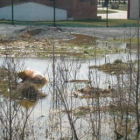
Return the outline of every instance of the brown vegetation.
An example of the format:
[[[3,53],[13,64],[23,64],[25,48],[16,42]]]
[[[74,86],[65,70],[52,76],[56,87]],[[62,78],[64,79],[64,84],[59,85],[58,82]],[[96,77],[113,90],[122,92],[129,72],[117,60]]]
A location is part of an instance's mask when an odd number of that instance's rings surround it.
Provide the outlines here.
[[[25,70],[18,73],[19,78],[20,78],[24,81],[22,82],[26,81],[29,81],[33,83],[38,84],[44,85],[48,82],[46,78],[40,74],[32,70]]]
[[[98,66],[89,66],[89,69],[97,69],[106,73],[116,75],[128,73],[129,71],[128,63],[122,62],[121,60],[117,60],[112,63],[109,63]]]
[[[74,97],[78,97],[82,99],[83,98],[91,98],[106,97],[111,97],[115,96],[115,90],[113,89],[103,89],[91,87],[88,86],[88,87],[83,88],[73,93]]]
[[[33,85],[29,82],[24,82],[23,84],[19,85],[16,92],[19,94],[17,95],[21,95],[21,98],[26,98],[32,100],[36,100],[40,98],[46,97],[46,94],[45,94],[41,92]]]

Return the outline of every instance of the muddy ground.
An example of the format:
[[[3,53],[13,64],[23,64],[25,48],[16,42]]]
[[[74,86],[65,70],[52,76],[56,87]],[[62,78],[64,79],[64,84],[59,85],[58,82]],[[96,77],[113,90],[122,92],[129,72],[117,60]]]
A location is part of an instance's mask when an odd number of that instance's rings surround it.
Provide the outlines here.
[[[124,40],[131,38],[136,38],[137,36],[137,28],[105,28],[107,27],[101,28],[68,28],[64,27],[62,28],[58,27],[36,26],[20,26],[4,25],[0,25],[0,55],[1,57],[9,54],[20,57],[46,57],[52,55],[52,47],[54,44],[55,48],[55,55],[59,56],[63,55],[81,57],[88,57],[93,56],[93,47],[91,50],[87,50],[91,45],[95,43],[96,39],[96,38],[104,40]],[[101,55],[104,49],[99,48],[98,52],[99,52]],[[76,34],[80,34],[81,35],[76,35]]]

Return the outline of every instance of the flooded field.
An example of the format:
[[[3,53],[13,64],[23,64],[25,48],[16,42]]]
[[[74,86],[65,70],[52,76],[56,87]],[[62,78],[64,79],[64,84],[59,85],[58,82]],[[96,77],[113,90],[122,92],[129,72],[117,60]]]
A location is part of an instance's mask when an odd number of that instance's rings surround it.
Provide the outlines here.
[[[21,108],[25,111],[31,112],[28,122],[32,124],[34,133],[32,131],[28,139],[32,139],[32,137],[39,139],[46,140],[46,130],[48,133],[48,139],[59,139],[62,137],[67,137],[67,139],[70,139],[71,135],[69,123],[67,116],[66,110],[64,106],[62,101],[60,101],[60,97],[55,92],[61,90],[68,105],[68,107],[71,111],[71,115],[76,119],[75,126],[77,130],[77,134],[81,136],[84,132],[85,134],[82,139],[91,139],[92,131],[90,119],[94,120],[95,125],[98,127],[99,112],[98,107],[98,100],[101,106],[100,111],[101,123],[100,121],[101,129],[101,139],[105,139],[107,140],[111,139],[115,136],[113,131],[112,133],[113,122],[112,117],[109,112],[110,112],[110,105],[112,101],[112,97],[114,93],[109,90],[109,94],[102,93],[106,95],[99,97],[90,97],[88,98],[84,97],[80,98],[81,94],[79,92],[79,98],[76,94],[79,90],[88,86],[93,85],[93,87],[97,87],[103,89],[108,89],[109,86],[117,85],[117,77],[113,75],[105,74],[104,72],[93,69],[89,73],[89,66],[105,64],[105,61],[113,62],[117,59],[127,60],[127,55],[123,54],[115,54],[108,56],[107,60],[103,57],[96,59],[83,60],[63,58],[55,58],[55,77],[56,75],[55,83],[59,86],[54,88],[61,88],[53,90],[53,59],[51,58],[44,59],[30,58],[25,58],[20,62],[24,61],[26,69],[31,69],[39,72],[44,75],[50,81],[40,90],[48,96],[43,99],[39,99],[35,101],[28,101],[27,98],[17,101],[21,104]],[[1,93],[1,103],[5,98]],[[0,60],[1,64],[5,58],[1,58]],[[94,115],[92,119],[90,115]],[[17,66],[17,72],[19,69]],[[88,75],[92,74],[91,77]],[[57,97],[55,97],[55,93]],[[96,90],[99,91],[99,89]]]
[[[102,39],[96,37],[72,33],[68,39],[54,39],[53,41],[49,39],[44,39],[39,41],[30,37],[34,32],[27,32],[30,39],[27,42],[27,36],[20,36],[22,39],[7,41],[1,41],[0,76],[0,123],[1,127],[0,134],[0,139],[9,139],[9,134],[15,140],[23,139],[28,140],[89,140],[98,139],[102,140],[123,139],[139,139],[139,136],[136,131],[137,127],[137,117],[136,112],[139,108],[139,106],[135,106],[139,99],[139,95],[136,89],[137,85],[136,79],[138,71],[137,50],[136,43],[117,42]]]

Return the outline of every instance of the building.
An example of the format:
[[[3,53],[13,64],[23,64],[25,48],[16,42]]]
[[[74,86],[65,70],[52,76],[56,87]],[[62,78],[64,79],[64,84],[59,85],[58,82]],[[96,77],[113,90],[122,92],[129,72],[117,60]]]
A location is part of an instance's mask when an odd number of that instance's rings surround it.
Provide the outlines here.
[[[14,0],[14,18],[15,20],[24,21],[52,21],[54,17],[54,0]],[[55,0],[55,4],[56,10],[55,8],[56,14],[56,20],[76,20],[89,19],[93,19],[97,18],[97,0]],[[0,3],[0,19],[3,19],[10,20],[12,16],[12,11],[11,0],[1,0]]]
[[[140,18],[139,15],[140,5],[139,7],[140,3],[139,5],[139,0],[128,0],[128,19],[139,19]]]
[[[26,2],[28,3],[23,3],[15,5],[14,6],[14,20],[19,21],[53,21],[54,17],[54,8],[49,6],[44,5],[32,2]],[[11,14],[12,9],[11,6],[7,6],[0,8],[0,18],[6,20],[11,20],[12,18],[12,12]],[[56,20],[67,20],[67,11],[65,10],[56,8],[55,11],[56,9]]]
[[[97,18],[97,0],[56,0],[56,7],[61,8],[67,10],[68,14],[68,19],[80,20],[83,19],[93,19]]]

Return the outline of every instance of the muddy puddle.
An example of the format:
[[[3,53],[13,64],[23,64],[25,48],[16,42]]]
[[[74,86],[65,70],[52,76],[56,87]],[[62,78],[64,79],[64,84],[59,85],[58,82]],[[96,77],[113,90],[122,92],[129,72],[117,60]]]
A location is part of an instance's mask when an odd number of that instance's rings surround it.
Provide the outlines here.
[[[91,36],[84,35],[78,34],[71,34],[66,40],[64,39],[51,40],[47,38],[42,39],[28,38],[24,39],[26,38],[15,40],[1,40],[0,45],[0,53],[1,57],[8,54],[12,54],[11,53],[17,57],[37,57],[44,58],[50,56],[52,56],[53,50],[53,45],[54,47],[54,52],[56,56],[76,57],[77,58],[87,58],[100,57],[106,54],[113,54],[122,52],[126,53],[130,49],[130,45],[127,43],[121,43],[105,41],[101,39]],[[133,42],[131,48],[133,48],[134,53],[136,50],[136,44],[134,43]]]

